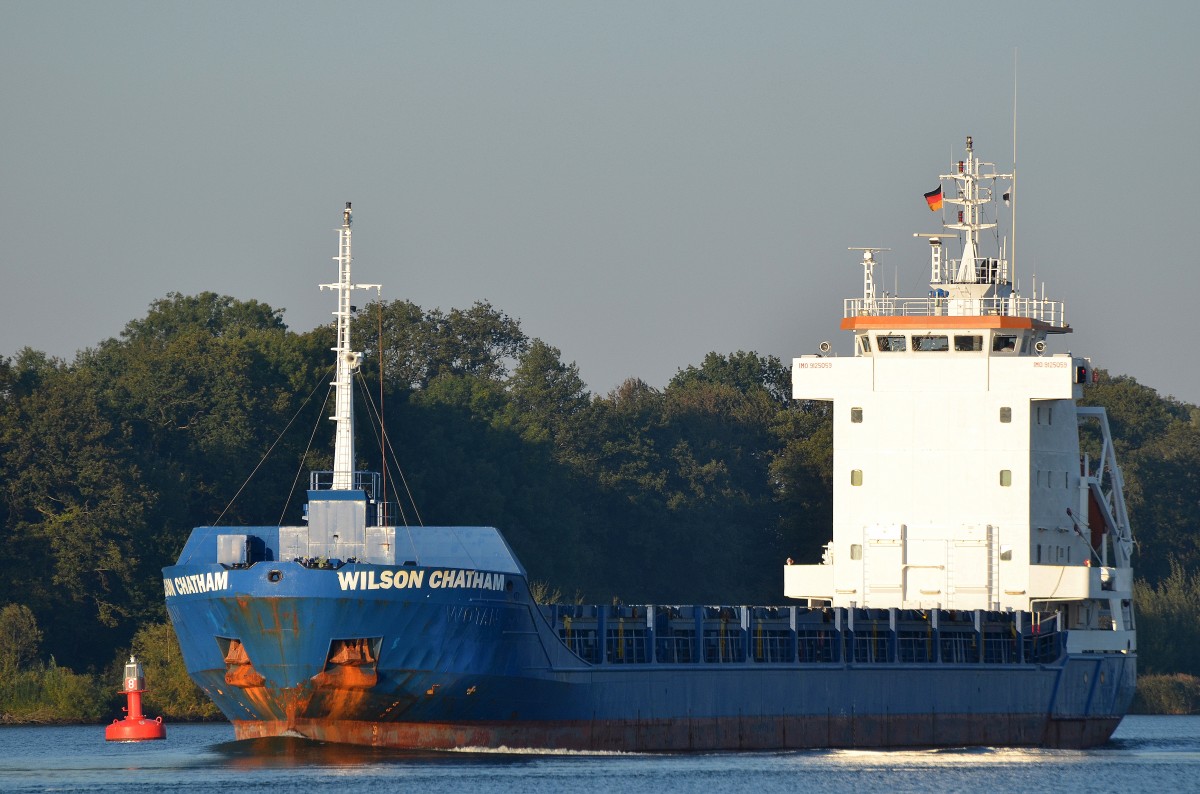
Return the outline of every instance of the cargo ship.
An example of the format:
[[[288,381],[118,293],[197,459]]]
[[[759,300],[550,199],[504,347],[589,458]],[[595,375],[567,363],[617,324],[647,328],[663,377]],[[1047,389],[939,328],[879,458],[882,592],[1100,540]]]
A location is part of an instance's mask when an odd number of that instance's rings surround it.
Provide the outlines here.
[[[1011,197],[1016,178],[977,158],[968,137],[965,156],[925,199],[941,216],[941,231],[925,235],[930,255],[929,292],[911,299],[877,292],[875,268],[883,248],[862,248],[863,295],[844,302],[841,328],[853,335],[854,355],[832,356],[829,344],[792,362],[793,397],[833,403],[833,533],[819,564],[781,564],[782,605],[546,605],[535,602],[525,569],[497,528],[397,524],[377,473],[356,471],[351,381],[362,359],[350,342],[351,261],[351,209],[347,203],[339,236],[337,295],[334,470],[311,473],[304,523],[300,526],[200,527],[192,532],[176,564],[164,569],[165,600],[191,676],[231,721],[238,739],[280,736],[398,748],[548,748],[590,751],[681,751],[968,746],[1088,747],[1107,742],[1133,697],[1136,675],[1131,533],[1105,411],[1077,404],[1095,373],[1090,359],[1051,350],[1052,341],[1069,332],[1063,303],[1019,293],[996,213]]]

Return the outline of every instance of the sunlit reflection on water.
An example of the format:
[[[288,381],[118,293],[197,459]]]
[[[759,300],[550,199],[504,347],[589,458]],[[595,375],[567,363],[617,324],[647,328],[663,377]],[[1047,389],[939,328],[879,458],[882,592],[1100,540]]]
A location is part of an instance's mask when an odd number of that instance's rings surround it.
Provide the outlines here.
[[[510,751],[467,748],[451,752],[416,752],[319,743],[292,737],[233,741],[229,725],[171,725],[166,741],[125,744],[104,743],[102,725],[43,728],[0,728],[0,791],[83,791],[95,792],[202,791],[293,791],[352,790],[356,794],[419,788],[422,794],[445,791],[618,791],[624,794],[655,791],[850,792],[964,791],[979,794],[1013,791],[1064,791],[1094,789],[1101,780],[1103,790],[1196,791],[1200,777],[1200,717],[1129,717],[1106,747],[1083,751],[1010,748],[971,748],[885,751],[849,750],[684,754],[585,753],[565,751]]]

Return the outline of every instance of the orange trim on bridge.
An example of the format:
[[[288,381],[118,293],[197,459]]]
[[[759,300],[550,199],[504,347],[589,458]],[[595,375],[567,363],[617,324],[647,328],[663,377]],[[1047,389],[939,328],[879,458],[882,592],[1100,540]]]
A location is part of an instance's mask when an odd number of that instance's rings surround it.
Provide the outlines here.
[[[1035,329],[1053,333],[1068,333],[1072,331],[1069,326],[1055,326],[1029,318],[1000,315],[969,316],[889,315],[862,315],[842,319],[841,330],[913,329]]]

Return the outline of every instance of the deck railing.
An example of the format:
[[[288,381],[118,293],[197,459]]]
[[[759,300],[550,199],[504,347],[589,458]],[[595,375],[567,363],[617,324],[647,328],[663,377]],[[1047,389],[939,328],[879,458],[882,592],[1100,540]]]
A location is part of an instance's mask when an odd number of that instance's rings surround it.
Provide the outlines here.
[[[586,663],[601,665],[664,664],[811,664],[834,663],[875,664],[986,664],[1053,663],[1066,648],[1053,613],[966,611],[933,611],[788,607],[637,606],[545,605],[540,610],[566,648]]]
[[[945,297],[893,297],[877,298],[867,301],[862,298],[844,299],[844,317],[877,316],[932,317],[951,316],[1007,316],[1027,318],[1055,327],[1066,327],[1064,302],[1013,297],[1003,298],[960,299]]]

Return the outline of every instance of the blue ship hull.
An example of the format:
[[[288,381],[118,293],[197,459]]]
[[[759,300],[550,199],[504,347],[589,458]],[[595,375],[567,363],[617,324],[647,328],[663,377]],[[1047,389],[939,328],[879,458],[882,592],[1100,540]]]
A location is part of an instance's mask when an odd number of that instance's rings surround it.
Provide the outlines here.
[[[168,605],[190,674],[234,724],[238,739],[293,734],[317,740],[407,748],[526,747],[637,751],[988,745],[1092,746],[1108,740],[1132,698],[1136,674],[1134,654],[1067,654],[1066,632],[1031,633],[1033,623],[1002,615],[944,615],[939,627],[931,616],[795,608],[542,608],[532,600],[523,570],[481,570],[463,565],[388,565],[275,560],[279,528],[242,529],[263,541],[262,561],[232,566],[212,561],[217,536],[232,530],[197,529],[178,565],[164,569]]]

